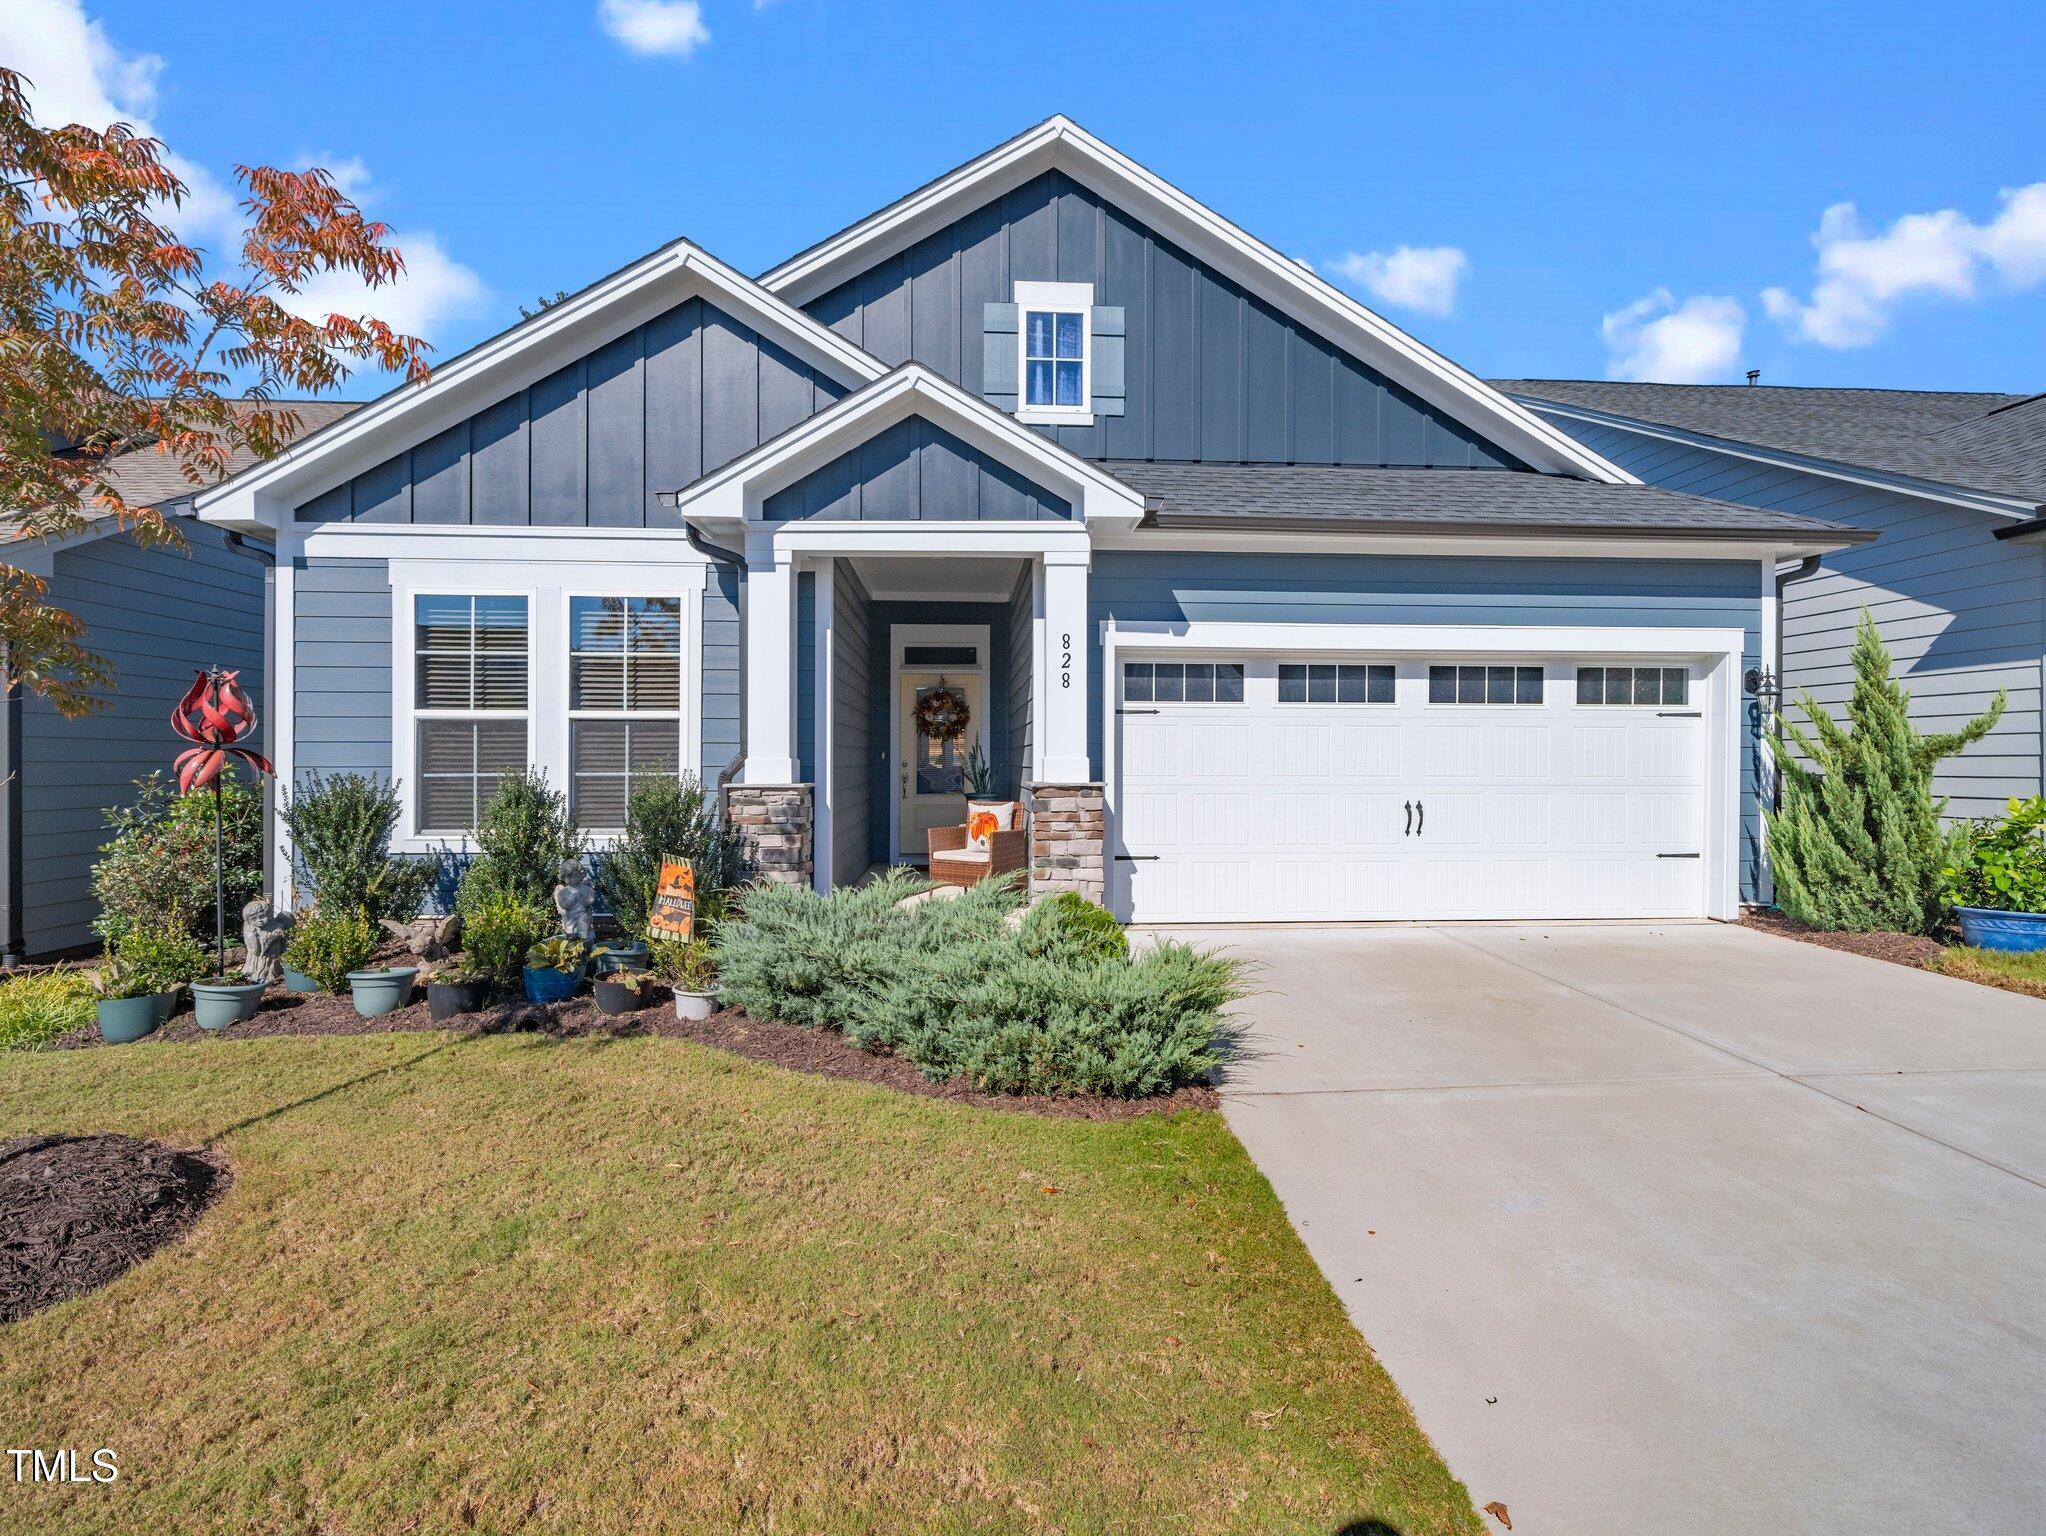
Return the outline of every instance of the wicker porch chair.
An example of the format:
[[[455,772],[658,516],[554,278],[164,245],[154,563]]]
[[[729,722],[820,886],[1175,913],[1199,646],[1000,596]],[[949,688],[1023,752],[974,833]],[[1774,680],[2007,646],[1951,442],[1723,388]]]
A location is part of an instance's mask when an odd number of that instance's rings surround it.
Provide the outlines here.
[[[988,850],[968,850],[968,827],[960,825],[928,829],[929,877],[937,885],[964,887],[1026,868],[1028,860],[1028,831],[1020,825],[1013,830],[993,832]],[[1022,818],[1022,806],[1017,806],[1017,820]]]

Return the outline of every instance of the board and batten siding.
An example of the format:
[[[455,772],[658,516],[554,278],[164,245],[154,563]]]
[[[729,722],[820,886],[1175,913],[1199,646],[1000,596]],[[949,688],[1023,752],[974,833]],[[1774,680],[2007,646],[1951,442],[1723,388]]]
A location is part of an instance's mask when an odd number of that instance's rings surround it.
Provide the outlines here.
[[[899,422],[765,499],[761,514],[770,522],[800,519],[841,520],[927,520],[966,521],[1071,519],[1073,507],[1065,500],[920,416]]]
[[[1911,699],[1911,718],[1926,731],[1954,730],[1987,708],[2000,688],[2008,692],[2007,712],[1987,738],[1940,765],[1934,783],[1953,817],[2001,814],[2007,799],[2041,792],[2042,655],[2046,655],[2046,551],[2034,541],[1997,541],[1993,515],[1616,428],[1556,416],[1555,423],[1650,484],[1759,507],[1794,512],[1879,531],[1877,542],[1825,555],[1818,573],[1784,588],[1781,661],[1786,709],[1805,690],[1842,719],[1853,676],[1849,658],[1861,610],[1871,612]]]
[[[294,776],[351,772],[389,778],[392,771],[392,727],[397,705],[392,692],[392,586],[388,563],[383,560],[300,556],[293,563],[293,623],[292,728]],[[740,753],[737,577],[732,565],[714,563],[709,570],[696,663],[702,675],[702,749],[698,770],[704,785],[712,787]]]
[[[988,396],[984,367],[989,305],[1011,304],[1016,281],[1090,282],[1095,304],[1122,308],[1125,340],[1124,410],[1087,426],[1037,427],[1082,457],[1191,461],[1519,468],[1518,461],[1104,200],[1061,171],[1042,174],[818,297],[806,306],[811,313],[891,366],[917,360],[969,391]]]
[[[679,527],[677,513],[658,504],[659,492],[677,490],[810,416],[846,391],[767,337],[702,300],[693,298],[555,372],[297,508],[299,522],[510,526]]]
[[[858,881],[876,860],[870,807],[875,765],[872,712],[873,696],[870,596],[849,561],[833,561],[832,698],[830,718],[833,746],[831,766],[832,834],[832,883],[849,884]]]
[[[215,665],[241,669],[241,682],[263,713],[264,573],[260,562],[229,550],[222,531],[180,517],[184,549],[145,548],[118,532],[55,554],[49,598],[84,623],[84,643],[114,666],[114,684],[103,692],[104,708],[68,721],[43,699],[28,695],[21,705],[22,936],[25,956],[35,957],[91,945],[99,907],[91,892],[91,867],[107,837],[105,811],[135,802],[135,781],[153,772],[167,776],[178,745],[168,719],[198,671]],[[254,743],[261,751],[267,722],[260,719]]]
[[[1101,621],[1245,622],[1341,625],[1643,626],[1742,630],[1744,667],[1759,664],[1761,607],[1757,564],[1745,561],[1354,555],[1250,555],[1229,553],[1112,551],[1095,554],[1090,584],[1089,669],[1089,747],[1095,775],[1103,773],[1104,682],[1099,634]],[[1741,887],[1743,899],[1753,899],[1759,858],[1759,739],[1745,725],[1741,772]]]

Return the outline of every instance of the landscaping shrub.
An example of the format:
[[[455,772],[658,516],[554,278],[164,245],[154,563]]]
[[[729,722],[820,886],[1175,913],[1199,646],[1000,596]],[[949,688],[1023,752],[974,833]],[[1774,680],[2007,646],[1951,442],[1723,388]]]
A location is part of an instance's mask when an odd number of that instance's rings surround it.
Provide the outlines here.
[[[94,1021],[96,989],[91,975],[75,969],[56,969],[15,976],[0,982],[0,1050],[34,1050],[57,1037]]]
[[[378,944],[378,931],[361,909],[334,909],[315,907],[295,927],[284,954],[285,963],[305,976],[326,992],[337,993],[348,989],[347,974],[368,968]]]
[[[186,929],[176,923],[153,920],[132,925],[112,947],[113,958],[137,990],[133,995],[176,991],[215,969],[206,947]]]
[[[918,882],[902,871],[822,899],[793,885],[749,891],[744,915],[722,928],[714,948],[724,998],[755,1014],[815,1028],[838,1028],[862,1047],[899,1053],[935,1082],[964,1077],[986,1091],[1054,1094],[1097,1093],[1134,1097],[1166,1092],[1198,1078],[1217,1063],[1227,1030],[1222,1010],[1242,989],[1237,963],[1168,942],[1132,956],[1112,954],[1095,921],[1067,902],[1063,916],[1026,920],[1020,934],[1003,921],[1022,899],[1014,881],[982,882],[957,898],[904,909],[898,903]]]
[[[1940,823],[1944,802],[1931,792],[1936,763],[1983,738],[2001,716],[2007,699],[2000,691],[1988,711],[1956,732],[1922,736],[1907,719],[1909,696],[1891,679],[1891,660],[1870,617],[1864,610],[1851,656],[1855,678],[1844,727],[1807,694],[1800,703],[1810,729],[1784,721],[1785,740],[1768,739],[1783,779],[1781,810],[1765,813],[1778,906],[1791,917],[1824,929],[1931,934],[1941,927],[1946,913],[1941,871],[1948,864],[1949,840]]]
[[[385,918],[403,922],[416,916],[438,871],[431,862],[390,857],[388,844],[402,812],[395,784],[376,776],[351,773],[323,776],[315,772],[303,775],[296,790],[283,793],[278,816],[292,836],[294,857],[316,901],[340,911],[364,911],[373,924]]]
[[[546,912],[505,891],[483,891],[476,894],[464,914],[463,929],[465,972],[488,979],[502,988],[517,984],[527,951],[548,935],[554,925]]]
[[[137,780],[138,797],[132,805],[108,809],[104,819],[113,833],[92,869],[92,890],[102,909],[93,927],[110,944],[137,924],[172,921],[200,935],[212,937],[214,906],[214,834],[211,790],[180,797],[160,774]],[[241,906],[262,889],[263,815],[261,791],[235,779],[224,780],[221,804],[226,902],[231,930],[236,927]]]
[[[1069,890],[1044,899],[1028,912],[1020,934],[1025,951],[1033,955],[1064,954],[1093,959],[1128,959],[1129,944],[1122,927],[1106,909]]]
[[[530,769],[506,772],[482,812],[474,838],[479,854],[462,877],[458,905],[466,921],[471,905],[485,892],[505,892],[528,904],[548,909],[561,864],[584,855],[584,839],[570,818],[565,797],[549,788],[543,772]]]
[[[718,815],[715,797],[705,792],[693,775],[678,779],[658,778],[636,785],[628,803],[625,829],[617,844],[596,861],[594,879],[599,896],[626,934],[644,940],[664,856],[680,857],[692,864],[699,903],[729,882],[732,854],[730,838]]]
[[[1948,862],[1942,870],[1943,893],[1953,905],[2017,912],[2046,912],[2046,840],[2042,840],[2041,829],[2046,823],[2046,797],[2034,796],[2027,799],[2010,798],[2004,818],[1982,818],[1966,824],[1950,840]]]

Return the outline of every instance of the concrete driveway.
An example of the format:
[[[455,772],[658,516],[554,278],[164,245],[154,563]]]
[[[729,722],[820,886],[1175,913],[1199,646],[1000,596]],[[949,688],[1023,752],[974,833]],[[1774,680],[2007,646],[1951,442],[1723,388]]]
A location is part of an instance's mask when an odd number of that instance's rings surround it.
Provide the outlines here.
[[[1303,1238],[1477,1503],[1505,1502],[1517,1536],[1640,1536],[1653,1532],[2031,1532],[2046,1526],[2046,1003],[1721,925],[1614,925],[1228,931],[1201,935],[1262,963],[1261,992],[1240,1008],[1252,1035],[1224,1090],[1229,1122],[1274,1184]]]

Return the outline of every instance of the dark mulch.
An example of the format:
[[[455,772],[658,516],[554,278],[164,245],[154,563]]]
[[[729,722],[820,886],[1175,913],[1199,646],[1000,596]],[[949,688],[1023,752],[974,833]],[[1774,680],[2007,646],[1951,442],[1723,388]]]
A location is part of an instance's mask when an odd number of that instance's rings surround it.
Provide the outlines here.
[[[121,1135],[61,1136],[23,1137],[0,1143],[0,1324],[14,1322],[43,1308],[99,1288],[188,1230],[228,1183],[227,1167],[204,1151],[186,1151]]]
[[[1938,941],[1924,936],[1888,931],[1857,933],[1818,929],[1772,910],[1752,909],[1742,915],[1741,925],[1783,937],[1919,969],[1931,967],[1945,954],[1945,946]]]
[[[984,1093],[962,1081],[932,1084],[906,1059],[864,1051],[840,1034],[756,1019],[737,1009],[724,1010],[705,1022],[679,1021],[665,992],[653,1008],[615,1016],[602,1015],[588,994],[550,1006],[513,1003],[434,1022],[423,999],[379,1018],[361,1019],[348,996],[294,993],[273,986],[254,1017],[216,1032],[199,1030],[188,1011],[181,1012],[147,1039],[175,1042],[291,1035],[359,1035],[426,1030],[479,1033],[536,1032],[559,1038],[629,1038],[643,1036],[683,1039],[796,1071],[881,1085],[908,1093],[986,1109],[1105,1121],[1180,1110],[1219,1108],[1218,1091],[1200,1084],[1148,1099],[1129,1100],[1097,1095],[1053,1096]],[[53,1040],[51,1050],[103,1045],[95,1024]]]

